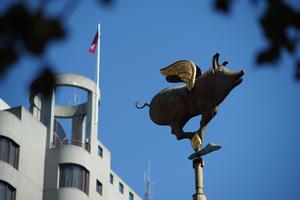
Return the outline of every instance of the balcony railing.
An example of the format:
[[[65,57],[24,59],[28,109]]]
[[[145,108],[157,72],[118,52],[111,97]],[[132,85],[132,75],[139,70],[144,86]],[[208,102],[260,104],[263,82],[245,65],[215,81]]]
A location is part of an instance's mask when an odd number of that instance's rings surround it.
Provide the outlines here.
[[[57,141],[54,141],[52,144],[52,148],[61,147],[59,146],[68,145],[73,145],[78,146],[84,148],[89,152],[90,152],[90,143],[88,141],[84,142],[83,142],[79,140],[73,139],[69,139],[65,138],[65,139]]]

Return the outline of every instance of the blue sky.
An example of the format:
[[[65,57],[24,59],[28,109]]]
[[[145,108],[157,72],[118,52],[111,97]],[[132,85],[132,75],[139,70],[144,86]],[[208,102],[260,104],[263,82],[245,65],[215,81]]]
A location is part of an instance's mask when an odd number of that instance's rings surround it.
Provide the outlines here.
[[[204,71],[210,67],[211,57],[217,52],[221,53],[220,61],[228,60],[230,69],[236,71],[242,69],[246,71],[244,82],[234,90],[220,106],[220,111],[208,126],[204,143],[213,142],[221,145],[222,149],[207,156],[204,172],[205,191],[209,199],[239,200],[300,199],[300,170],[299,119],[300,103],[299,83],[293,80],[293,59],[285,52],[277,67],[257,68],[254,61],[256,52],[265,46],[266,42],[259,28],[257,20],[263,6],[254,7],[247,1],[239,1],[233,8],[232,15],[226,16],[214,12],[211,1],[183,0],[140,0],[116,1],[111,8],[106,8],[93,1],[81,1],[77,8],[64,22],[69,37],[65,40],[53,43],[47,51],[46,58],[54,67],[55,72],[77,73],[95,79],[96,56],[89,55],[88,49],[96,30],[97,23],[101,22],[101,65],[100,84],[102,96],[99,117],[99,138],[112,153],[112,168],[134,189],[142,196],[145,192],[144,177],[148,160],[151,160],[152,176],[154,184],[154,200],[172,200],[191,199],[194,192],[194,176],[191,162],[187,158],[193,151],[188,141],[177,141],[168,127],[157,126],[149,118],[148,109],[136,110],[133,103],[137,101],[150,102],[152,97],[163,88],[175,85],[166,82],[158,70],[180,59],[189,59],[196,63]],[[28,56],[16,64],[1,82],[0,97],[12,106],[24,105],[28,108],[29,104],[27,90],[31,81],[40,70],[39,59]],[[198,130],[200,117],[190,120],[185,130]],[[49,14],[60,11],[61,4],[57,2],[50,3]],[[62,98],[72,98],[72,92],[61,93]]]

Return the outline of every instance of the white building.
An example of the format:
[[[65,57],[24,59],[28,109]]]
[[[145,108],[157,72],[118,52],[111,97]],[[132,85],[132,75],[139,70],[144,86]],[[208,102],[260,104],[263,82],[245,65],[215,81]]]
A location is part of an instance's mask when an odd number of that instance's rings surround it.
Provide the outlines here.
[[[22,107],[9,108],[7,104],[0,99],[0,200],[142,200],[111,168],[111,155],[109,151],[97,138],[97,110],[96,105],[98,102],[96,94],[97,86],[93,81],[85,77],[74,74],[56,74],[56,87],[64,86],[80,88],[87,93],[87,99],[86,103],[70,106],[55,105],[55,90],[49,96],[44,96],[37,92],[30,93],[30,102],[31,106],[29,111]],[[72,122],[71,138],[66,138],[59,122],[59,118],[69,118]]]

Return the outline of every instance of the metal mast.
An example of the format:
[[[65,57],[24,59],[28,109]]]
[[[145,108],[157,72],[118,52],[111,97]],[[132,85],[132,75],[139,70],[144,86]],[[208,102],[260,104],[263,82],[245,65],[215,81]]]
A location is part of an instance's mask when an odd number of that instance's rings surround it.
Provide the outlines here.
[[[153,196],[152,194],[153,190],[152,192],[152,187],[153,183],[151,181],[150,161],[148,161],[148,171],[145,178],[146,187],[145,200],[152,200],[152,196]]]

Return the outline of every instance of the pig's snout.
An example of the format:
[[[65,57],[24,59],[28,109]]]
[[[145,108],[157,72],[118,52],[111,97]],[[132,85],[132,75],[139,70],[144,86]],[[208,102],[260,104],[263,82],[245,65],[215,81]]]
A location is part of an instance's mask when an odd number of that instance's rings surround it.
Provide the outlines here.
[[[239,85],[243,80],[243,78],[242,78],[245,73],[244,70],[242,70],[238,72],[235,72],[235,78],[236,82],[235,80],[235,86]]]
[[[245,71],[243,70],[240,71],[235,73],[235,75],[236,79],[240,79],[245,73]]]

